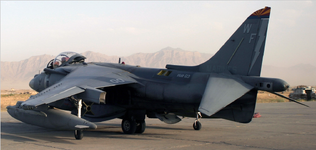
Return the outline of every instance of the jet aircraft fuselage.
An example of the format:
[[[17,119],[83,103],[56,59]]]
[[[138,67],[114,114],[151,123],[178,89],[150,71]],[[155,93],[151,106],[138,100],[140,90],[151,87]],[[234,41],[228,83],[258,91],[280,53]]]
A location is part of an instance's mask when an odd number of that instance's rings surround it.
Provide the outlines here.
[[[77,67],[94,66],[107,67],[119,69],[132,75],[132,77],[140,83],[138,84],[133,84],[122,87],[120,86],[101,89],[106,91],[106,104],[111,104],[125,108],[142,109],[146,110],[148,112],[154,112],[167,113],[172,112],[180,116],[195,117],[202,99],[209,78],[213,76],[216,77],[222,75],[219,73],[211,73],[199,72],[185,71],[170,69],[164,69],[146,68],[122,64],[108,63],[91,63],[87,64],[71,65],[52,70],[46,69],[46,71],[38,75],[30,82],[30,86],[34,89],[41,89],[37,91],[40,92],[48,87],[57,83],[69,73],[65,72],[75,71]],[[288,87],[288,84],[284,81],[279,79],[258,77],[240,76],[246,83],[257,87],[257,90],[265,90],[275,92],[285,91]],[[238,100],[239,104],[232,104],[236,108],[241,108],[245,107],[243,103],[248,103],[248,97],[253,98],[256,94],[256,90],[245,95]],[[110,82],[117,83],[125,83],[124,79],[118,78],[110,79]],[[232,92],[225,89],[218,89],[219,93],[224,95]],[[253,112],[249,112],[248,118],[238,122],[250,122]],[[34,83],[40,83],[38,87]],[[205,115],[202,117],[210,117],[210,116]],[[219,116],[219,118],[223,118],[225,116]],[[212,117],[216,117],[218,115],[213,115]],[[121,74],[118,71],[117,74]],[[227,107],[225,110],[230,108]]]

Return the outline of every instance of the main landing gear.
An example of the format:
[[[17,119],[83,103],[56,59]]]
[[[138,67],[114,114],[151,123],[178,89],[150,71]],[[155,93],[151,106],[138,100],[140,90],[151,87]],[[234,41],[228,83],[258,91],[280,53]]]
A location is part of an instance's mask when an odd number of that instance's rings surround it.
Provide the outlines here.
[[[144,132],[146,127],[145,118],[145,111],[143,110],[133,110],[135,111],[130,111],[126,113],[124,118],[122,120],[121,126],[124,133],[127,134],[132,134],[136,133],[140,134]]]
[[[193,122],[193,126],[194,130],[200,130],[202,126],[202,125],[199,120],[203,117],[202,116],[200,112],[197,112],[196,115],[196,119],[194,123]]]
[[[134,120],[133,117],[131,118],[127,118],[123,119],[121,125],[122,129],[125,134],[131,134],[138,133],[140,134],[144,132],[146,127],[146,125],[145,120]]]

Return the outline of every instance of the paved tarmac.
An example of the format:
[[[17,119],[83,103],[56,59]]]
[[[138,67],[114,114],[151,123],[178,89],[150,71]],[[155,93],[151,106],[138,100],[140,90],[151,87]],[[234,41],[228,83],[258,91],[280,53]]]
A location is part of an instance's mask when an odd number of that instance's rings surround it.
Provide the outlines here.
[[[201,119],[202,129],[198,131],[193,130],[192,126],[194,118],[183,119],[180,123],[172,125],[166,124],[156,119],[146,119],[147,126],[146,130],[143,134],[127,135],[122,133],[120,125],[121,120],[117,119],[111,120],[106,122],[98,123],[98,130],[85,131],[83,140],[74,140],[73,131],[55,131],[26,124],[14,119],[6,112],[1,112],[1,150],[7,150],[30,149],[34,150],[39,149],[51,150],[106,149],[127,149],[131,150],[136,149],[179,149],[183,150],[190,149],[248,149],[246,150],[259,149],[277,150],[280,149],[292,150],[303,149],[316,149],[316,102],[304,102],[312,108],[307,108],[297,104],[288,102],[289,103],[275,103],[257,104],[256,112],[261,114],[261,118],[254,118],[252,122],[248,124],[237,123],[221,119]]]

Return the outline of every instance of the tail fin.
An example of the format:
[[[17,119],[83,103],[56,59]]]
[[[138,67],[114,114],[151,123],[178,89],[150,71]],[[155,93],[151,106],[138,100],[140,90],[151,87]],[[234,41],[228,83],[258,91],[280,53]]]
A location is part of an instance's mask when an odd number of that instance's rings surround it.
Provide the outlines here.
[[[237,75],[254,76],[260,76],[263,56],[264,52],[266,36],[271,7],[266,7],[251,14],[235,32],[212,58],[205,62],[197,66],[191,67],[186,67],[170,65],[166,65],[168,69],[191,70],[203,72],[222,73],[229,73]]]

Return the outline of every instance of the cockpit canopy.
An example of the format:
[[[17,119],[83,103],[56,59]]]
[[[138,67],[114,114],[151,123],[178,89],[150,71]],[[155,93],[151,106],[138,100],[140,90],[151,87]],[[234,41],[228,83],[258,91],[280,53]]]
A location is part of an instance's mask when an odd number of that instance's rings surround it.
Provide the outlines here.
[[[83,63],[86,58],[82,55],[74,52],[63,52],[61,53],[54,58],[56,59],[54,59],[49,62],[47,67],[50,68],[56,68],[61,66],[65,66],[70,64],[79,63]]]

